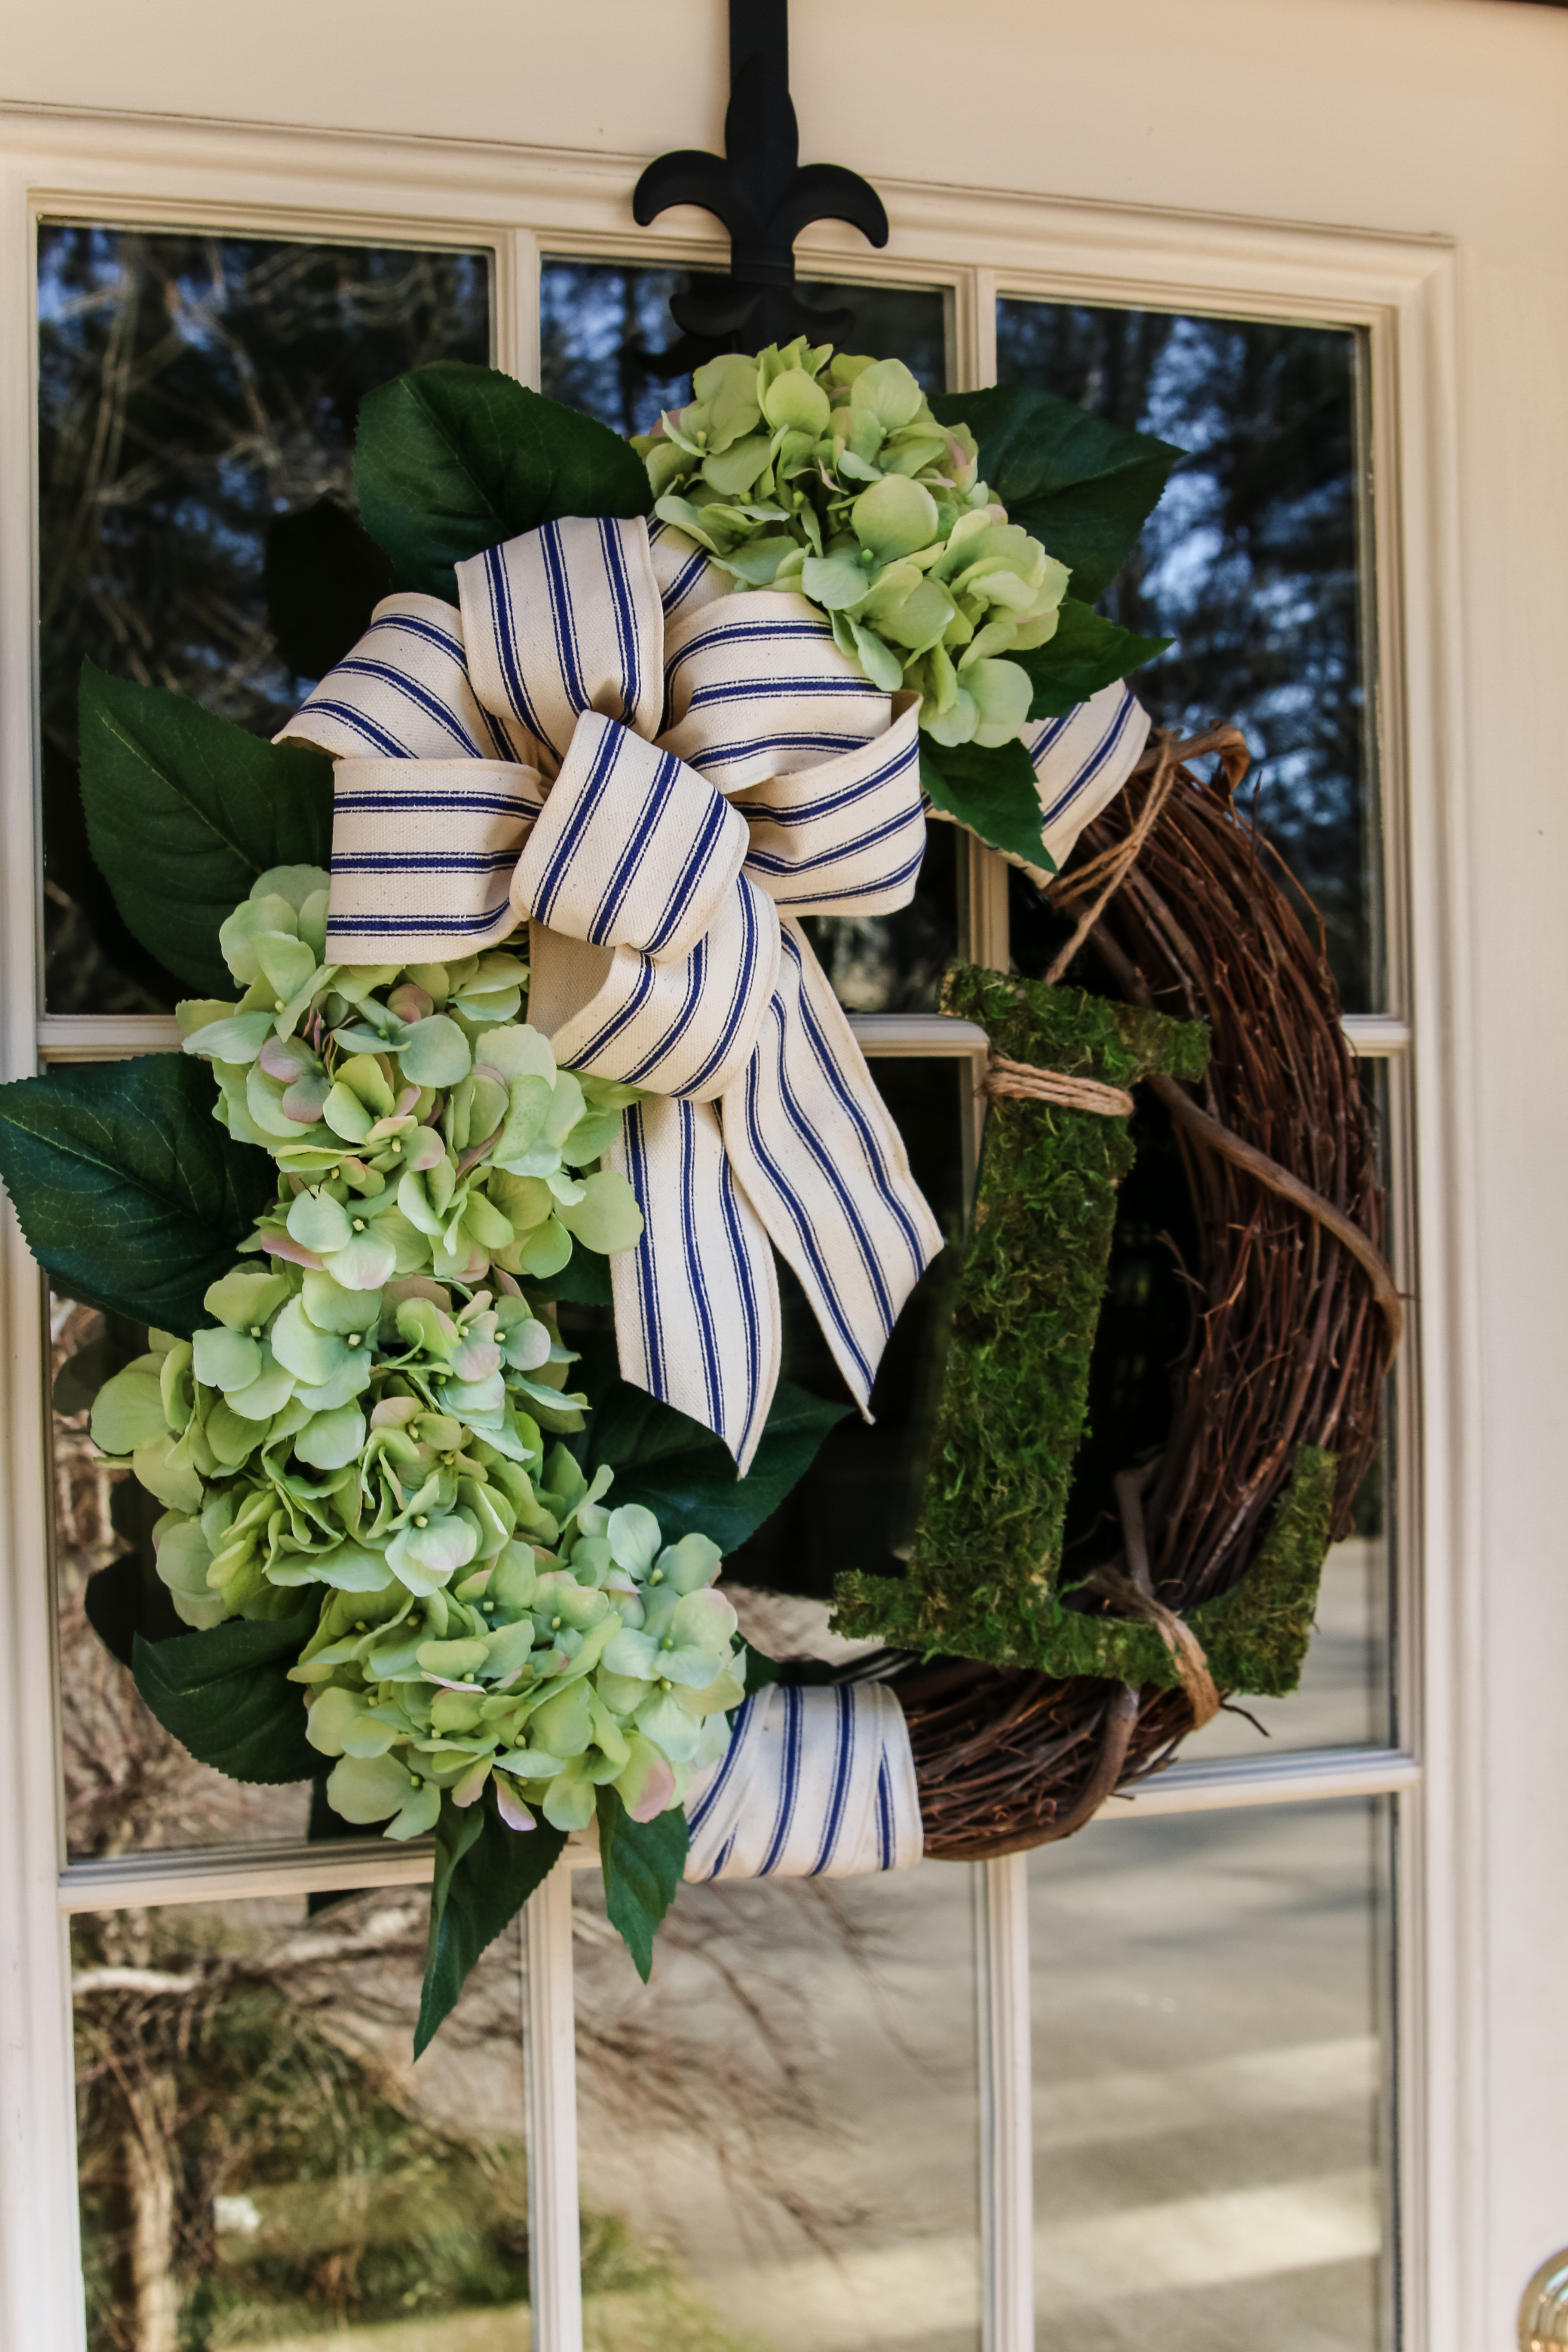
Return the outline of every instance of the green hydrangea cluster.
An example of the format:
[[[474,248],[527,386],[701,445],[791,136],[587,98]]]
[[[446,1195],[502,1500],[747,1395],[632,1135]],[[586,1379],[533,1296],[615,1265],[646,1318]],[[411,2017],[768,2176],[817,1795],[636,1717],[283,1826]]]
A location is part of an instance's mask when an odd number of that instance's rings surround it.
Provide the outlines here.
[[[586,1825],[599,1784],[614,1783],[634,1819],[647,1820],[684,1798],[689,1767],[723,1753],[726,1710],[739,1703],[732,1609],[709,1589],[721,1566],[717,1547],[695,1534],[668,1548],[646,1508],[605,1508],[607,1468],[590,1484],[559,1442],[546,1462],[542,1427],[580,1428],[584,1400],[561,1391],[570,1359],[551,1322],[517,1297],[481,1290],[461,1304],[424,1276],[355,1293],[286,1260],[271,1271],[242,1267],[211,1286],[205,1303],[218,1321],[188,1342],[154,1331],[150,1351],[104,1385],[91,1411],[94,1440],[168,1506],[153,1529],[159,1571],[183,1620],[195,1627],[295,1612],[301,1585],[323,1587],[320,1623],[292,1675],[310,1687],[308,1738],[336,1763],[328,1800],[351,1822],[392,1819],[387,1835],[407,1837],[433,1828],[445,1790],[459,1806],[478,1799],[493,1770],[501,1816],[518,1830],[534,1825],[530,1801],[562,1830]]]
[[[555,1531],[549,1541],[511,1541],[454,1588],[416,1596],[392,1580],[370,1593],[335,1593],[291,1676],[311,1690],[307,1738],[321,1754],[337,1759],[326,1788],[339,1815],[358,1824],[389,1821],[385,1835],[405,1839],[433,1828],[445,1790],[459,1808],[475,1803],[492,1779],[500,1814],[515,1830],[532,1828],[536,1811],[561,1831],[584,1828],[595,1815],[596,1789],[614,1785],[633,1820],[646,1822],[683,1801],[691,1766],[718,1760],[730,1738],[724,1714],[743,1697],[733,1608],[711,1588],[721,1560],[715,1545],[697,1533],[666,1547],[657,1518],[639,1505],[608,1510],[600,1499],[611,1479],[602,1468],[589,1486],[565,1447],[555,1447],[537,1504],[549,1507]]]
[[[549,1041],[519,1018],[528,966],[504,949],[441,964],[346,967],[324,961],[329,876],[312,866],[268,870],[219,930],[224,956],[244,993],[237,1003],[195,1000],[178,1007],[185,1050],[212,1062],[221,1092],[215,1114],[237,1139],[265,1148],[279,1165],[280,1200],[248,1246],[331,1275],[342,1288],[365,1292],[416,1273],[473,1286],[495,1269],[544,1282],[564,1268],[575,1242],[602,1254],[635,1245],[643,1222],[627,1180],[599,1164],[636,1090],[557,1068]]]
[[[293,1588],[312,1583],[361,1595],[392,1586],[426,1597],[475,1560],[492,1561],[515,1537],[554,1540],[557,1516],[539,1497],[545,1430],[580,1429],[584,1399],[564,1390],[571,1357],[552,1322],[519,1297],[479,1290],[461,1303],[429,1276],[403,1277],[375,1291],[344,1289],[330,1274],[279,1261],[270,1270],[240,1267],[210,1286],[204,1303],[217,1321],[186,1341],[153,1332],[150,1351],[104,1385],[91,1411],[94,1440],[167,1507],[154,1532],[160,1573],[185,1622],[203,1629],[231,1616],[285,1616],[300,1605]]]
[[[740,588],[794,588],[829,614],[838,647],[883,691],[910,688],[922,695],[921,725],[937,742],[997,746],[1016,737],[1027,718],[1034,688],[1025,668],[1005,656],[1039,646],[1053,635],[1069,574],[977,480],[977,445],[964,426],[938,424],[911,373],[900,362],[839,355],[800,339],[752,358],[727,354],[695,371],[693,402],[632,443],[647,463],[659,517],[706,550]]]

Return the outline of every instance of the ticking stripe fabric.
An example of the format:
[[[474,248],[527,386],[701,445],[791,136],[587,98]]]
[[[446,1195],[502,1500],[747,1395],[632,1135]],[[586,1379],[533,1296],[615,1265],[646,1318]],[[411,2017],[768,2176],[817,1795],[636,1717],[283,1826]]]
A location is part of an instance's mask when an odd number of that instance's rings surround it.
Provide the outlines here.
[[[1152,721],[1123,681],[1102,689],[1065,717],[1027,726],[1021,738],[1034,765],[1042,814],[1042,837],[1058,872],[1065,864],[1080,834],[1122,789],[1146,742]],[[1037,866],[1012,852],[1005,852],[1010,862],[1020,866],[1038,883],[1047,882],[1052,869]],[[928,815],[942,816],[945,813],[929,807]]]
[[[731,1745],[717,1765],[693,1776],[686,1804],[690,1843],[685,1875],[689,1882],[768,1876],[839,1876],[911,1866],[922,1857],[923,1841],[918,1790],[905,1717],[894,1692],[885,1685],[871,1683],[802,1688],[770,1685],[750,1697],[737,1713]]]
[[[365,635],[282,731],[337,761],[328,955],[345,963],[435,961],[487,948],[529,925],[531,1022],[551,1038],[559,1063],[647,1090],[613,1152],[645,1211],[642,1244],[610,1263],[622,1374],[718,1433],[745,1473],[760,1439],[779,1372],[777,1250],[797,1273],[863,1412],[892,1323],[942,1239],[847,1024],[799,926],[806,914],[884,915],[910,902],[925,847],[916,696],[880,693],[837,647],[826,618],[794,593],[734,593],[700,551],[662,524],[568,518],[458,565],[458,607],[411,593],[384,599]],[[1120,688],[1030,740],[1054,850],[1118,789],[1142,747],[1148,719]]]

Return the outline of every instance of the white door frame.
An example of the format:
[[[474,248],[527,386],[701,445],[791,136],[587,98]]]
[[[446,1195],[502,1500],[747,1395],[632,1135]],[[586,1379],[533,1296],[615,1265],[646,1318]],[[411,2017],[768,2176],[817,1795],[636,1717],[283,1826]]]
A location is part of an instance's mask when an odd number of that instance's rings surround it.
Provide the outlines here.
[[[1496,2336],[1480,2071],[1487,2041],[1479,1482],[1474,1135],[1465,741],[1454,251],[1439,237],[1374,236],[882,180],[893,240],[873,262],[848,233],[816,232],[799,248],[812,273],[952,284],[963,383],[991,380],[996,290],[1363,326],[1371,336],[1392,1001],[1386,1016],[1351,1025],[1363,1049],[1393,1057],[1410,1145],[1400,1179],[1401,1284],[1419,1297],[1402,1392],[1406,1485],[1400,1674],[1405,1709],[1401,1750],[1186,1768],[1139,1800],[1140,1810],[1401,1790],[1399,2032],[1405,2328],[1409,2352],[1468,2352]],[[632,226],[628,195],[642,159],[15,109],[0,109],[0,1023],[5,1070],[165,1044],[159,1024],[48,1019],[42,1013],[35,782],[36,408],[33,338],[34,222],[42,216],[493,247],[500,363],[537,382],[537,285],[541,252],[710,262],[716,247],[692,215],[655,237]],[[140,1860],[66,1866],[55,1725],[40,1282],[7,1213],[4,1243],[0,1682],[0,2347],[81,2342],[70,2092],[67,1911],[109,1905],[426,1876],[428,1857],[381,1848]],[[1017,2251],[1016,2098],[993,2125],[993,2229]],[[1000,2002],[1016,1982],[1005,1884],[993,1878],[991,2034],[1019,2047]],[[992,2326],[996,2352],[1025,2342],[1018,2318]]]

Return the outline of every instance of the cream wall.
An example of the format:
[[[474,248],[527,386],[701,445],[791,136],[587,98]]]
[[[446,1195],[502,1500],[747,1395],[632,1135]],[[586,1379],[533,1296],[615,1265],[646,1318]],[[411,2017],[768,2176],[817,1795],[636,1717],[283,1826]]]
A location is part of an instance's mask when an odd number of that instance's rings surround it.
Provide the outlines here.
[[[1462,1436],[1452,1491],[1461,1570],[1451,1593],[1432,1595],[1434,1675],[1452,1678],[1451,1743],[1430,1762],[1453,1796],[1452,1833],[1432,1857],[1436,1880],[1456,1872],[1455,2010],[1440,2013],[1434,2128],[1462,2142],[1484,2220],[1468,2280],[1448,2273],[1472,2317],[1451,2339],[1466,2352],[1507,2345],[1514,2301],[1530,2269],[1568,2236],[1568,1786],[1561,1727],[1568,1620],[1563,1463],[1568,1460],[1568,1091],[1560,1044],[1568,984],[1568,793],[1559,705],[1568,630],[1568,12],[1488,0],[1013,0],[939,8],[918,0],[794,0],[793,71],[805,156],[849,163],[887,185],[921,182],[1432,236],[1457,246],[1458,510],[1462,560],[1439,584],[1448,630],[1451,741],[1418,745],[1414,789],[1443,845],[1418,920],[1427,987],[1421,1060],[1427,1117],[1455,1105],[1452,1197],[1423,1202],[1444,1255],[1424,1279],[1454,1279],[1451,1361]],[[678,144],[719,145],[726,86],[723,2],[447,0],[437,10],[392,0],[10,0],[0,50],[0,97],[29,107],[117,109],[595,152],[630,161]],[[1476,2025],[1473,2072],[1460,2063],[1466,2016]],[[1440,1506],[1449,1464],[1436,1463],[1428,1503]]]

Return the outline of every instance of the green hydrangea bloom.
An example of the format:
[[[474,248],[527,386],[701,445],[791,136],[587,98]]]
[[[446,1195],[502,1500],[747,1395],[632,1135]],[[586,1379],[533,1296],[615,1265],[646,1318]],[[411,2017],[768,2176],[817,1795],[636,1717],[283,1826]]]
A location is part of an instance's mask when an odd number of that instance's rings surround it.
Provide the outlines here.
[[[557,1068],[548,1040],[520,1020],[528,966],[505,948],[437,965],[350,968],[323,962],[328,876],[319,868],[288,867],[264,873],[219,932],[226,961],[246,993],[237,1002],[195,1001],[179,1008],[186,1051],[210,1060],[221,1091],[216,1114],[236,1137],[268,1150],[280,1170],[280,1199],[250,1246],[329,1276],[343,1289],[370,1292],[414,1274],[474,1286],[494,1271],[543,1281],[563,1269],[576,1244],[605,1255],[636,1244],[643,1218],[626,1178],[599,1165],[637,1090]]]
[[[739,589],[793,588],[829,614],[837,646],[882,690],[913,689],[922,695],[921,725],[940,742],[997,745],[1015,739],[1026,719],[1033,690],[1026,672],[1005,656],[1043,645],[1054,635],[1069,573],[998,504],[977,477],[977,446],[964,426],[941,426],[903,362],[843,355],[800,340],[752,359],[727,354],[695,372],[693,403],[664,415],[655,434],[633,439],[647,467],[658,517],[705,549]]]
[[[531,1829],[538,1813],[563,1831],[588,1825],[600,1785],[615,1785],[634,1819],[644,1822],[683,1801],[693,1764],[716,1760],[729,1740],[725,1715],[742,1696],[734,1610],[710,1588],[721,1562],[716,1548],[696,1535],[666,1548],[653,1515],[637,1507],[606,1511],[600,1499],[611,1477],[602,1469],[590,1487],[565,1447],[555,1447],[535,1500],[551,1519],[545,1538],[510,1538],[455,1584],[419,1594],[390,1580],[373,1591],[333,1594],[292,1676],[310,1687],[309,1740],[334,1762],[327,1799],[351,1822],[387,1822],[386,1836],[406,1838],[433,1827],[445,1790],[460,1807],[474,1803],[492,1779],[500,1814],[516,1830]]]

